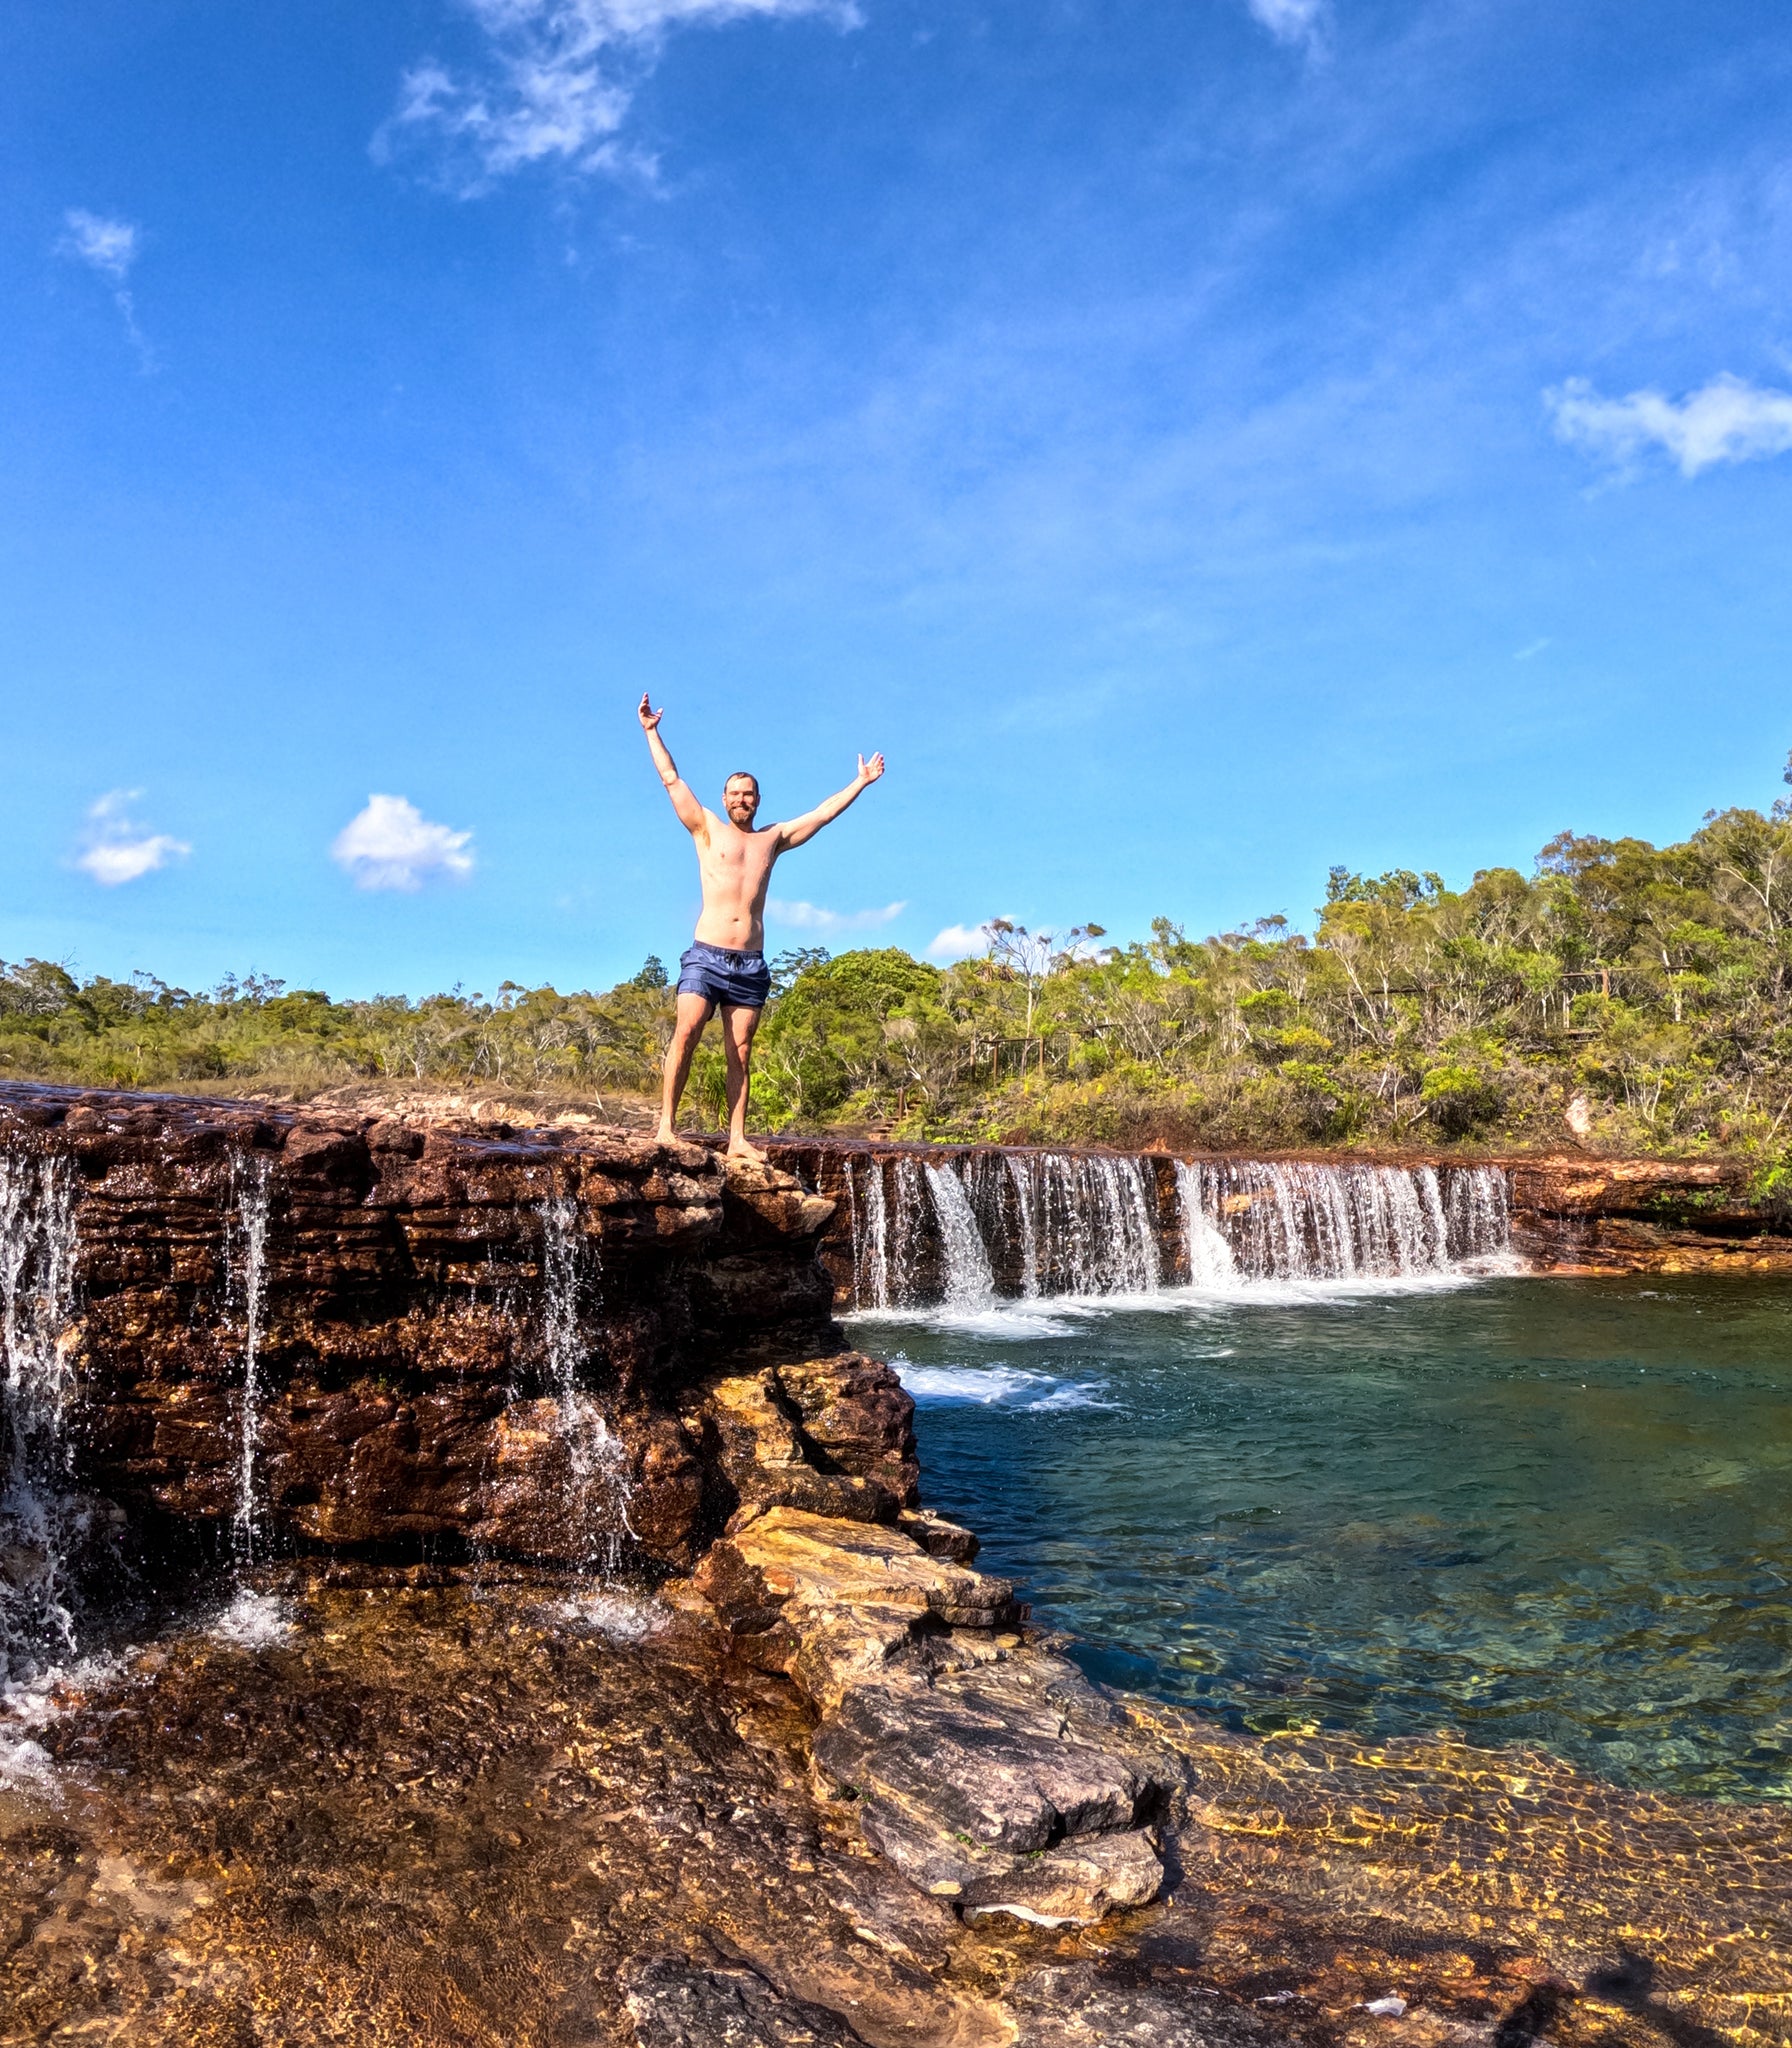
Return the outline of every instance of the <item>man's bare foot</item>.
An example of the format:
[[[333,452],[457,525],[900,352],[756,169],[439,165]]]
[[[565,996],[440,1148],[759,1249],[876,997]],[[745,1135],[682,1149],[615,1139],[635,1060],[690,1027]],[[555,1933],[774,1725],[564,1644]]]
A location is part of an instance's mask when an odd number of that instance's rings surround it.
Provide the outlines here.
[[[765,1155],[754,1147],[744,1138],[735,1138],[731,1137],[726,1155],[729,1159],[762,1165],[767,1163]]]
[[[669,1145],[679,1142],[677,1132],[671,1123],[662,1119],[656,1134],[656,1143],[663,1145]]]

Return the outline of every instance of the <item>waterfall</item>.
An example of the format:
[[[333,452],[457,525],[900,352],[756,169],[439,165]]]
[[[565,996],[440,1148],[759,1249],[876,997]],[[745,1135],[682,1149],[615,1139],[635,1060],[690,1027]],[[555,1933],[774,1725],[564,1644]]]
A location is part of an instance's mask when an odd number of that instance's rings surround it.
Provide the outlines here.
[[[1506,1173],[1494,1167],[1459,1169],[1452,1174],[1445,1206],[1445,1226],[1453,1252],[1459,1258],[1504,1251],[1510,1243],[1510,1193]]]
[[[1223,1289],[1234,1283],[1237,1269],[1231,1246],[1209,1213],[1204,1189],[1207,1169],[1198,1163],[1177,1161],[1175,1169],[1181,1215],[1188,1283],[1202,1289]]]
[[[996,1297],[993,1274],[978,1220],[961,1178],[950,1166],[926,1165],[925,1174],[939,1230],[943,1255],[946,1305],[964,1310],[989,1307]]]
[[[865,1160],[864,1224],[861,1230],[859,1205],[855,1199],[853,1206],[855,1302],[861,1306],[887,1309],[893,1305],[889,1277],[889,1227],[882,1161],[872,1158]],[[849,1164],[849,1186],[852,1180],[852,1170]]]
[[[1036,1299],[1040,1292],[1040,1279],[1035,1182],[1031,1159],[1023,1155],[1011,1153],[1005,1155],[1006,1168],[1012,1186],[1021,1239],[1021,1296],[1026,1299]]]
[[[240,1267],[232,1260],[232,1286],[242,1302],[245,1329],[239,1416],[235,1531],[238,1554],[245,1563],[253,1561],[258,1528],[256,1465],[261,1433],[261,1395],[259,1369],[266,1291],[267,1245],[272,1159],[266,1154],[239,1154],[233,1163],[232,1180],[235,1237],[240,1248]]]
[[[74,1651],[74,1620],[65,1596],[71,1512],[67,1495],[69,1448],[63,1424],[71,1374],[61,1340],[72,1310],[76,1251],[73,1175],[66,1159],[29,1159],[0,1156],[0,1342],[4,1355],[4,1409],[0,1416],[6,1463],[0,1486],[0,1675],[32,1676],[46,1660]]]
[[[945,1306],[983,1308],[998,1300],[1159,1294],[1173,1277],[1202,1290],[1228,1290],[1270,1280],[1370,1280],[1444,1275],[1509,1251],[1509,1196],[1501,1168],[1237,1159],[1175,1162],[1160,1201],[1158,1165],[1149,1158],[988,1148],[927,1161],[910,1154],[855,1160],[847,1221],[851,1230],[855,1306],[869,1310]]]
[[[589,1243],[579,1227],[578,1203],[572,1196],[559,1196],[538,1205],[542,1229],[542,1328],[550,1386],[558,1408],[558,1427],[567,1451],[572,1525],[577,1539],[577,1562],[584,1568],[613,1573],[621,1563],[624,1538],[635,1535],[627,1515],[633,1488],[624,1447],[611,1432],[603,1409],[581,1383],[591,1355],[584,1336],[583,1304],[589,1276]]]
[[[887,1287],[891,1304],[908,1302],[914,1298],[928,1220],[935,1212],[919,1165],[915,1158],[903,1156],[891,1163],[894,1194]]]
[[[1025,1231],[1036,1233],[1035,1269],[1043,1275],[1045,1292],[1058,1294],[1151,1293],[1162,1285],[1162,1259],[1155,1192],[1148,1186],[1143,1162],[1136,1158],[1048,1153],[1016,1163]]]
[[[1178,1167],[1191,1281],[1198,1285],[1224,1285],[1233,1273],[1246,1279],[1336,1279],[1412,1277],[1448,1273],[1467,1259],[1505,1253],[1510,1238],[1506,1177],[1501,1169],[1379,1166],[1351,1163],[1224,1161]],[[1213,1239],[1224,1249],[1229,1265],[1219,1266]]]

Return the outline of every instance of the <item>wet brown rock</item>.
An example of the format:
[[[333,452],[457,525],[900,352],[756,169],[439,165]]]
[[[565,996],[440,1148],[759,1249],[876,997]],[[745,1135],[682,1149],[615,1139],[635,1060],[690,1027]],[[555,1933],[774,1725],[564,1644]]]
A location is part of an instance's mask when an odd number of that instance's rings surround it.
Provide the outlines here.
[[[394,1117],[0,1084],[0,1151],[66,1171],[76,1213],[76,1316],[62,1343],[74,1375],[69,1421],[78,1484],[135,1511],[216,1525],[239,1511],[247,1289],[243,1204],[265,1187],[267,1226],[257,1337],[257,1511],[270,1533],[335,1547],[440,1544],[544,1558],[570,1557],[581,1536],[565,1508],[575,1418],[562,1401],[553,1343],[576,1350],[578,1380],[622,1450],[629,1524],[642,1551],[664,1566],[688,1566],[737,1498],[771,1498],[719,1475],[694,1388],[731,1362],[803,1367],[768,1393],[797,1431],[784,1490],[830,1512],[889,1518],[913,1501],[915,1477],[906,1399],[888,1372],[862,1359],[845,1369],[815,1245],[832,1206],[774,1168],[728,1165],[706,1148],[602,1128],[413,1127]],[[773,1451],[764,1430],[732,1465],[758,1471]],[[557,1258],[563,1301],[550,1305],[549,1267]]]
[[[848,2048],[862,2040],[838,2016],[820,2007],[785,1999],[752,1970],[704,1969],[676,1957],[659,1957],[644,1965],[631,1979],[625,2000],[639,2048]]]
[[[821,1780],[855,1805],[863,1838],[927,1893],[972,1913],[1000,1913],[1046,1925],[1082,1925],[1155,1898],[1164,1878],[1151,1823],[1166,1811],[1180,1781],[1175,1764],[1135,1736],[1072,1666],[1023,1640],[1010,1584],[928,1551],[902,1529],[842,1526],[798,1509],[743,1510],[700,1565],[693,1581],[756,1666],[785,1671],[822,1715],[812,1754]]]
[[[1263,2014],[1220,1999],[1211,1985],[1126,1981],[1123,1974],[1086,1961],[1038,1968],[1011,1987],[1006,2001],[1016,2020],[1015,2048],[1156,2048],[1269,2048],[1299,2036]]]
[[[889,1367],[858,1354],[846,1353],[713,1378],[692,1392],[683,1412],[686,1429],[709,1445],[731,1492],[730,1505],[786,1506],[845,1520],[890,1522],[912,1506],[919,1484],[912,1425],[913,1405]]]
[[[905,1509],[897,1516],[897,1525],[931,1556],[967,1565],[973,1562],[981,1545],[974,1532],[930,1510],[922,1509]]]
[[[298,2048],[352,2041],[370,2048],[638,2048],[645,2041],[801,2042],[892,2048],[1515,2048],[1774,2048],[1792,2035],[1792,1814],[1779,1807],[1714,1806],[1600,1785],[1547,1758],[1439,1739],[1371,1744],[1343,1735],[1237,1737],[1174,1708],[1092,1695],[1111,1742],[1158,1746],[1189,1788],[1158,1823],[1174,1893],[1087,1930],[950,1911],[861,1841],[857,1801],[822,1795],[811,1767],[812,1718],[789,1683],[716,1655],[713,1635],[627,1595],[517,1568],[440,1589],[407,1586],[373,1565],[345,1561],[272,1579],[277,1626],[257,1644],[177,1627],[113,1673],[67,1689],[37,1735],[52,1757],[43,1789],[0,1787],[0,2044],[111,2039],[138,2048],[230,2048],[268,2037]],[[929,1640],[961,1661],[932,1671],[934,1687],[1040,1666],[1004,1653],[999,1633],[953,1630]]]

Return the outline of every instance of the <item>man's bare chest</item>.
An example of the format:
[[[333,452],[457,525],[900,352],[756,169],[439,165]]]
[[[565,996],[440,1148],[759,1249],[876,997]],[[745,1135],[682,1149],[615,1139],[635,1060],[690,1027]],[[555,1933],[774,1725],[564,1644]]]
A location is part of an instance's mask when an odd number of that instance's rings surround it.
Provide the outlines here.
[[[725,880],[749,886],[767,874],[777,855],[773,834],[749,835],[736,832],[728,835],[713,834],[699,856],[705,873],[720,881]]]

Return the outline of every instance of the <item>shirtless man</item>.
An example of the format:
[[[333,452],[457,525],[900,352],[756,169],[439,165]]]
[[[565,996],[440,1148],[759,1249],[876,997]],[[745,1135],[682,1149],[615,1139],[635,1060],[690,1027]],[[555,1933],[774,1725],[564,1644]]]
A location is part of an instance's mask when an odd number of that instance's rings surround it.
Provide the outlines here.
[[[755,828],[760,793],[755,776],[741,771],[729,776],[723,791],[724,819],[704,807],[682,779],[658,729],[664,711],[653,711],[645,692],[637,710],[657,770],[679,819],[693,837],[699,861],[703,901],[692,947],[681,956],[675,1029],[665,1060],[659,1141],[674,1140],[676,1114],[696,1046],[711,1015],[720,1006],[724,1038],[730,1157],[760,1159],[745,1137],[752,1041],[770,989],[770,975],[763,956],[763,913],[773,865],[781,853],[803,844],[839,815],[885,770],[882,753],[859,759],[858,774],[847,787],[791,822]]]

